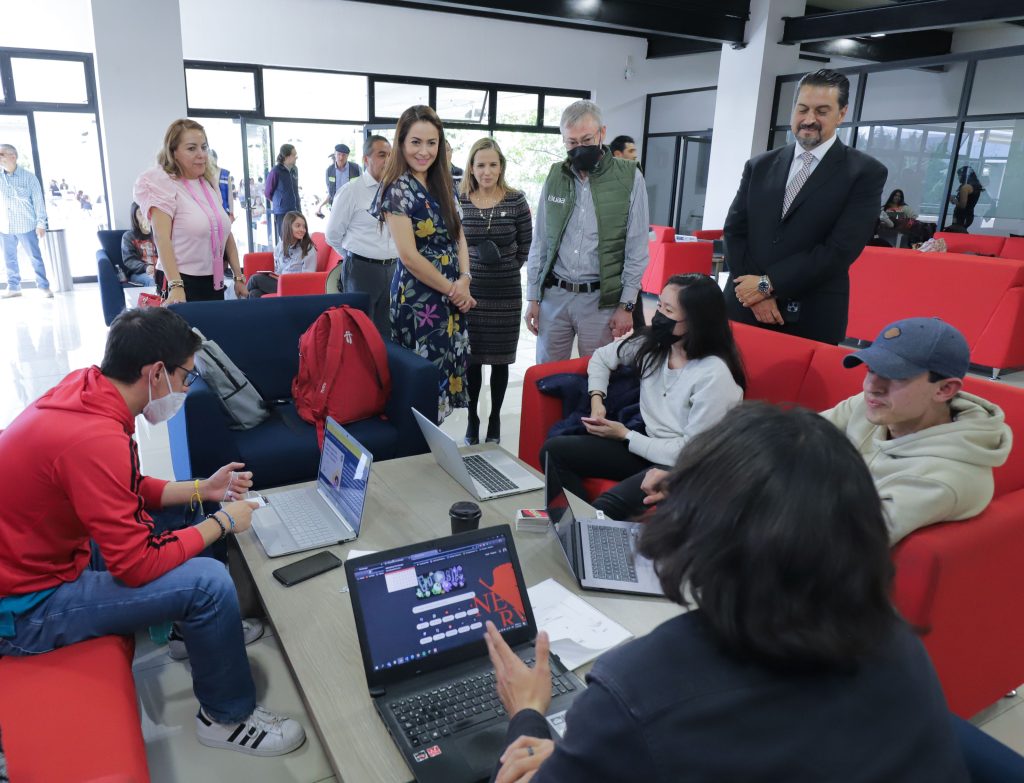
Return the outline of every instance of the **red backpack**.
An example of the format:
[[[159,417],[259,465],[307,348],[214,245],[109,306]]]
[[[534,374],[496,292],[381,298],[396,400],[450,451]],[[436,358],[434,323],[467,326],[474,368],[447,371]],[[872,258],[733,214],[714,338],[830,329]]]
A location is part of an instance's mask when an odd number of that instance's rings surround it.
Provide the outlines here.
[[[323,312],[299,339],[299,370],[292,384],[292,394],[298,415],[307,422],[316,425],[319,444],[323,445],[324,423],[328,415],[344,424],[383,414],[391,389],[391,382],[384,342],[370,318],[361,310],[343,305]]]

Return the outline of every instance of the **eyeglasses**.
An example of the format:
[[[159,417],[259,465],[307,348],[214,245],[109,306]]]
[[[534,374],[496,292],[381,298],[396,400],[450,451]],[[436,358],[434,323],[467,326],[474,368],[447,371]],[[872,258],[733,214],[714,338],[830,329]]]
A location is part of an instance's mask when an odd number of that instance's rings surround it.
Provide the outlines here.
[[[195,381],[201,377],[200,373],[195,369],[189,369],[183,366],[176,366],[171,369],[171,372],[178,369],[184,370],[186,374],[183,383],[184,388],[189,388]]]
[[[570,150],[580,146],[592,146],[597,144],[597,135],[591,134],[581,138],[578,140],[569,139],[564,141],[566,149]]]

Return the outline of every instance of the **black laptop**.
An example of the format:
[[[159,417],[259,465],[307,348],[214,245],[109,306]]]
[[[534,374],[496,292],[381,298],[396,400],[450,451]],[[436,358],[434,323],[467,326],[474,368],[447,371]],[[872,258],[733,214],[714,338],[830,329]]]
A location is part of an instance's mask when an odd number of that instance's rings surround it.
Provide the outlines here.
[[[508,718],[495,691],[494,674],[484,642],[485,621],[493,621],[514,651],[531,664],[536,626],[509,525],[501,525],[347,560],[345,567],[367,682],[377,710],[418,782],[468,783],[489,778],[505,745]],[[564,713],[584,685],[552,655],[553,695],[547,718],[557,733],[564,730]]]

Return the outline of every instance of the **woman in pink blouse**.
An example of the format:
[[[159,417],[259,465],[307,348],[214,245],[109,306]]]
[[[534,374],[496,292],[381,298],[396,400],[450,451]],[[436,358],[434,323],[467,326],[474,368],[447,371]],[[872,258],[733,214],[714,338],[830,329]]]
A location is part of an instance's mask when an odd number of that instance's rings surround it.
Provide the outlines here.
[[[164,273],[164,293],[167,304],[188,301],[222,300],[224,296],[224,260],[226,256],[234,275],[235,294],[239,298],[246,298],[246,282],[240,268],[235,244],[230,235],[231,222],[222,205],[219,189],[219,171],[212,163],[203,126],[191,120],[179,119],[171,124],[165,134],[163,147],[157,157],[157,165],[141,174],[135,184],[133,196],[152,225],[158,249],[158,269]]]

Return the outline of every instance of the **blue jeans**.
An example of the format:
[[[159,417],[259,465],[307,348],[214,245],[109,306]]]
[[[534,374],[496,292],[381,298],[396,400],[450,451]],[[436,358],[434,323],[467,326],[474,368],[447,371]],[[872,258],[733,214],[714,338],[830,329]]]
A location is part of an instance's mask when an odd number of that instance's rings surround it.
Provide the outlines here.
[[[17,247],[19,243],[23,246],[30,258],[36,275],[36,282],[38,287],[45,290],[50,288],[35,231],[16,234],[0,233],[2,240],[7,272],[7,283],[9,291],[17,291],[21,289],[21,278],[17,254]]]
[[[0,638],[0,655],[18,656],[44,653],[77,642],[109,634],[132,634],[149,626],[172,621],[177,622],[190,657],[194,694],[206,713],[217,722],[229,724],[243,721],[255,708],[255,689],[245,648],[237,592],[224,564],[210,557],[194,557],[154,581],[139,587],[127,587],[106,571],[86,570],[74,582],[63,584],[47,600],[16,619],[14,638]]]

